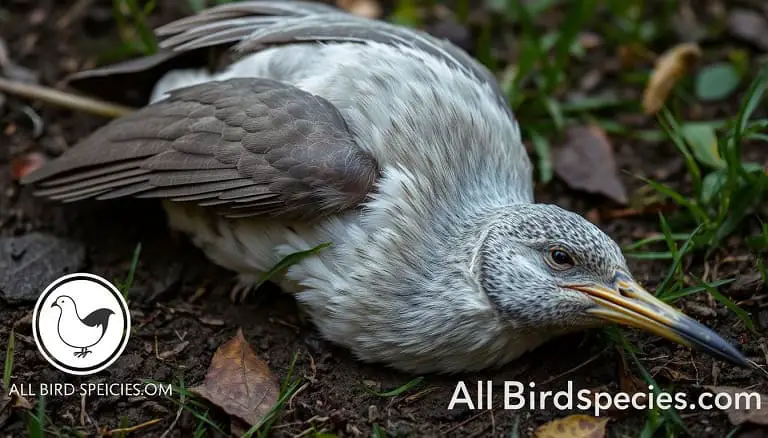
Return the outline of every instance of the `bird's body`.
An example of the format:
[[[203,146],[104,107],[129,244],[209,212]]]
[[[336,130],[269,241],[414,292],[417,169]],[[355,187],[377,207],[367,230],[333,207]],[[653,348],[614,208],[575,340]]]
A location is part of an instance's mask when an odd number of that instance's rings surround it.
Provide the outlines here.
[[[169,72],[155,87],[150,106],[110,123],[26,180],[38,184],[40,195],[64,201],[135,196],[163,199],[171,227],[186,232],[213,262],[237,272],[245,289],[285,256],[329,242],[333,245],[291,266],[279,283],[294,295],[326,338],[349,349],[362,359],[416,372],[473,370],[504,364],[557,334],[616,321],[639,326],[682,342],[721,339],[710,332],[670,333],[675,324],[696,324],[647,294],[631,278],[620,250],[611,239],[582,217],[553,206],[533,203],[531,168],[517,125],[492,74],[458,48],[413,30],[354,17],[321,5],[298,2],[253,1],[221,6],[161,28],[167,48],[180,51],[223,43],[236,43],[242,58],[220,73],[191,70]],[[638,300],[658,315],[656,325],[647,322],[648,316],[627,300]],[[732,347],[716,344],[721,356],[736,355]],[[622,306],[638,314],[628,320]]]
[[[94,346],[100,342],[106,332],[108,325],[109,317],[114,313],[108,309],[98,309],[92,312],[84,318],[81,317],[78,311],[76,303],[68,296],[64,295],[56,299],[52,307],[58,307],[60,311],[59,317],[57,323],[57,331],[61,340],[67,345],[73,348],[77,349],[74,354],[81,357],[85,357],[90,352],[89,348]]]
[[[246,288],[287,255],[330,241],[334,246],[292,268],[280,284],[284,290],[295,292],[324,333],[369,361],[386,361],[402,346],[403,330],[420,329],[420,337],[435,345],[472,343],[478,354],[467,364],[449,350],[439,361],[448,369],[480,368],[506,362],[544,341],[548,336],[535,337],[503,336],[503,325],[483,338],[476,336],[495,312],[472,278],[470,259],[451,259],[448,248],[459,245],[470,247],[480,236],[463,235],[462,222],[474,220],[490,209],[533,201],[530,163],[520,140],[518,129],[505,108],[487,103],[495,98],[489,86],[420,52],[376,43],[364,45],[349,43],[327,46],[286,46],[250,55],[222,73],[210,76],[201,71],[173,71],[160,81],[153,94],[157,100],[171,89],[193,85],[199,81],[230,79],[234,77],[267,77],[285,82],[328,100],[341,112],[360,146],[375,158],[382,172],[376,196],[364,209],[310,222],[258,218],[224,219],[195,206],[165,202],[171,226],[187,233],[215,263],[239,273],[241,286]],[[434,362],[441,349],[429,351],[419,344],[417,354],[429,359],[416,359],[409,369],[422,370],[424,360]],[[420,314],[433,309],[449,317],[455,315],[457,322],[438,321],[431,327]],[[438,135],[446,141],[432,144],[433,150],[414,147],[413,140]],[[435,83],[463,92],[465,101],[435,91]],[[464,296],[455,304],[443,299],[446,289]],[[402,295],[395,306],[388,298],[377,303],[376,296],[388,297]],[[368,338],[365,328],[374,326],[380,337]],[[407,295],[399,292],[404,281],[410,286]],[[432,275],[438,272],[453,272],[456,276]],[[437,213],[444,223],[431,223]],[[428,113],[434,124],[422,123]]]

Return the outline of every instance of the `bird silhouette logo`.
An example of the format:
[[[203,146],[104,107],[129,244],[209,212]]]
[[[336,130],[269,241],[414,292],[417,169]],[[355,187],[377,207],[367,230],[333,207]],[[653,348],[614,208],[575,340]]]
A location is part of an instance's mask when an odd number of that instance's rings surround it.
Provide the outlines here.
[[[39,350],[45,359],[55,367],[70,374],[81,375],[89,375],[100,371],[111,365],[122,353],[127,343],[130,332],[130,317],[125,300],[120,292],[110,282],[96,275],[84,273],[65,275],[49,285],[39,297],[33,313],[33,334]]]
[[[73,355],[80,358],[84,358],[93,351],[88,349],[99,343],[103,338],[108,326],[110,316],[114,315],[115,312],[108,308],[102,308],[95,310],[84,318],[80,317],[75,301],[70,297],[66,295],[60,295],[50,307],[58,307],[61,313],[58,320],[57,331],[60,338],[64,343],[76,349]]]

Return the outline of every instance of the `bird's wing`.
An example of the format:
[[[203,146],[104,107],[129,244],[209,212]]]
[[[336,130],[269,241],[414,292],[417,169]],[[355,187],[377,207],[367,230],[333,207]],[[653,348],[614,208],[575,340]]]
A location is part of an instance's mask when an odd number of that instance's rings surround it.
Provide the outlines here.
[[[82,323],[90,327],[95,327],[99,325],[103,326],[105,331],[108,324],[109,318],[114,312],[107,308],[102,308],[94,311],[89,314],[89,315],[82,319]]]
[[[408,46],[425,52],[462,71],[493,88],[498,99],[504,108],[508,107],[505,96],[491,72],[461,49],[449,42],[438,39],[418,30],[353,15],[329,6],[299,1],[260,1],[256,0],[224,4],[203,11],[198,14],[175,21],[157,29],[157,34],[162,38],[161,47],[177,51],[193,50],[222,44],[237,43],[236,50],[243,55],[271,46],[299,43],[324,42],[354,42],[358,43],[375,42],[387,44]]]
[[[114,121],[98,130],[52,162],[24,178],[22,182],[37,184],[37,194],[55,200],[72,201],[90,198],[107,199],[130,196],[192,202],[215,210],[228,217],[267,215],[275,217],[307,219],[336,213],[356,206],[366,198],[378,175],[378,167],[374,159],[357,146],[338,110],[327,100],[275,80],[256,78],[240,78],[201,84],[173,91],[167,98]]]
[[[352,15],[334,7],[313,2],[278,0],[256,0],[222,4],[170,23],[157,29],[156,33],[161,40],[160,45],[164,52],[153,57],[150,62],[130,61],[123,67],[114,65],[77,74],[87,77],[126,72],[134,72],[143,65],[153,67],[170,57],[170,53],[181,54],[208,47],[235,44],[236,51],[243,55],[268,47],[290,44],[320,42],[324,43],[341,42],[365,43],[372,42],[412,47],[423,51],[466,73],[492,88],[501,107],[508,108],[505,95],[491,72],[461,49],[447,41],[440,40],[421,31]]]

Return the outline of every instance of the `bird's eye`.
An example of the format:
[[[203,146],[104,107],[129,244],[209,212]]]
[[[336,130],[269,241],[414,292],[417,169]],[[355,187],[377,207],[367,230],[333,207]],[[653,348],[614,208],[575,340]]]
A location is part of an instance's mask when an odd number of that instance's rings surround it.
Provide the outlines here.
[[[555,249],[550,250],[548,260],[550,265],[555,269],[562,270],[572,268],[575,264],[573,258],[565,251],[556,247]]]

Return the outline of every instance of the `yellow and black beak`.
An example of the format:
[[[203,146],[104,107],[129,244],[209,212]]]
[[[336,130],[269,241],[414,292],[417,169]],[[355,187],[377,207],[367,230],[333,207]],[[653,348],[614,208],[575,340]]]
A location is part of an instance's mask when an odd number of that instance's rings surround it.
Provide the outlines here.
[[[745,357],[741,352],[713,331],[660,300],[648,292],[633,280],[627,273],[617,274],[614,288],[599,284],[571,285],[567,287],[586,294],[596,303],[596,307],[587,311],[591,314],[606,320],[628,326],[639,328],[686,346],[699,348],[716,357],[730,362],[736,365],[755,368],[756,364]]]

